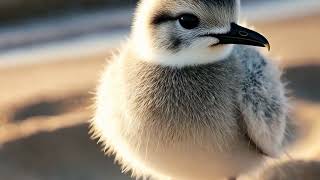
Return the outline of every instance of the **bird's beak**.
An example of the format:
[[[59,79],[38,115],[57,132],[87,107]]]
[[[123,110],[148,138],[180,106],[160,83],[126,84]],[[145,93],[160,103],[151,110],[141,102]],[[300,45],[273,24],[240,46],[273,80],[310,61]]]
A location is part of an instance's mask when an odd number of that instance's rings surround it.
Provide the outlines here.
[[[234,23],[231,24],[231,29],[228,33],[224,34],[220,34],[208,35],[219,39],[219,44],[238,44],[256,46],[269,48],[267,49],[270,50],[270,45],[267,39],[262,35],[257,32],[254,31],[240,26]]]

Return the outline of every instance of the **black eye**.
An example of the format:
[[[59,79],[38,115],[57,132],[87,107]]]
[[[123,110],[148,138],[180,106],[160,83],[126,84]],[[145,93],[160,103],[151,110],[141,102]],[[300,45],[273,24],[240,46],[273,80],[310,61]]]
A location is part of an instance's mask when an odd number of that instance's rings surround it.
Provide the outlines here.
[[[190,14],[184,14],[180,16],[179,19],[178,19],[181,26],[186,29],[193,29],[199,26],[200,21],[198,17],[194,15]]]

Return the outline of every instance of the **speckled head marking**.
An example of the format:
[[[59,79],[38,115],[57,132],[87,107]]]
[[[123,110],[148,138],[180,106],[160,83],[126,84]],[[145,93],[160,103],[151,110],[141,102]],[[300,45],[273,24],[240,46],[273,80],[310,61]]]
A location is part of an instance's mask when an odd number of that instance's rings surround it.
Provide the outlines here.
[[[132,37],[135,49],[137,53],[142,59],[153,62],[157,64],[179,66],[208,63],[218,61],[226,57],[231,51],[231,45],[217,45],[219,41],[217,38],[208,36],[204,37],[203,35],[212,33],[215,34],[227,33],[230,29],[232,23],[238,22],[239,4],[239,0],[142,0],[137,10],[134,23]],[[183,20],[188,22],[181,22]]]

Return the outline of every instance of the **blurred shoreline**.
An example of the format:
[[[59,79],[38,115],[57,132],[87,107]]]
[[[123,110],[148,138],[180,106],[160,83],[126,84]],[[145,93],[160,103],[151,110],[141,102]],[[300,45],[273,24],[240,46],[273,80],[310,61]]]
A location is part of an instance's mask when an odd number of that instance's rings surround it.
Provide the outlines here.
[[[0,24],[17,23],[22,22],[26,20],[31,20],[33,21],[37,18],[48,18],[56,16],[63,16],[71,13],[70,12],[79,14],[90,11],[92,12],[101,10],[105,10],[119,8],[123,8],[134,7],[138,0],[83,0],[67,0],[69,1],[61,0],[47,0],[44,2],[40,0],[30,0],[26,1],[16,0],[2,0],[0,3]],[[242,4],[258,4],[262,2],[258,0],[242,0]],[[274,0],[269,0],[270,1],[277,2]]]
[[[128,35],[132,17],[133,8],[127,9],[116,9],[107,11],[103,10],[75,15],[71,15],[63,17],[53,18],[44,21],[26,22],[19,25],[0,27],[0,67],[28,63],[33,63],[42,62],[49,59],[55,59],[62,56],[71,57],[76,54],[85,55],[100,53],[124,40]],[[244,21],[248,22],[250,25],[256,22],[265,22],[265,23],[315,15],[319,14],[320,5],[320,1],[311,1],[306,4],[302,1],[284,2],[270,1],[272,2],[261,2],[248,3],[243,6],[242,16]],[[74,49],[74,51],[64,51],[61,49]],[[81,51],[76,51],[76,49],[81,49]]]

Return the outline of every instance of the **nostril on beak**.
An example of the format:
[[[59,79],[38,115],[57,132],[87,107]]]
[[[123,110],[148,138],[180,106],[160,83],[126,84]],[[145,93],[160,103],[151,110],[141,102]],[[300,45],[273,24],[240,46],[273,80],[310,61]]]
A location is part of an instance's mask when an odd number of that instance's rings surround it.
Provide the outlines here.
[[[243,37],[247,37],[249,35],[248,32],[243,31],[239,31],[239,35]]]

